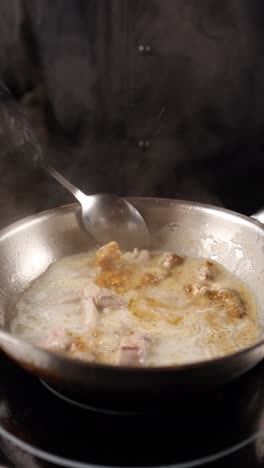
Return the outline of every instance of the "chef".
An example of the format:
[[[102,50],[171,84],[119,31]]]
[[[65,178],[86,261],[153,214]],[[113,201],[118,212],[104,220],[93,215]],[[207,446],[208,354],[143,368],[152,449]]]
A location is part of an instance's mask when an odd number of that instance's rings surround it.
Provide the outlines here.
[[[0,77],[26,112],[52,163],[82,189],[88,193],[104,191],[125,195],[176,197],[218,204],[249,214],[264,204],[263,177],[264,109],[264,4],[262,0],[94,0],[2,0],[0,7]],[[33,185],[38,203],[34,209],[47,208],[47,181],[43,175],[31,183],[24,175],[16,185],[16,191],[22,193],[26,212],[31,206]],[[51,204],[63,201],[64,193],[53,199],[49,190]],[[12,185],[9,177],[8,187],[11,191]]]

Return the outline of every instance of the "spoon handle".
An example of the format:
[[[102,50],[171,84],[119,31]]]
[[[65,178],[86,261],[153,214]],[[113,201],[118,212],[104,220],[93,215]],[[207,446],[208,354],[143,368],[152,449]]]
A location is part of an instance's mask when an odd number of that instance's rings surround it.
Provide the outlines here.
[[[82,203],[87,197],[83,192],[78,189],[72,184],[64,177],[53,168],[49,166],[46,166],[45,169],[49,174],[52,177],[56,180],[65,188],[70,192],[71,192],[74,197],[82,204]]]

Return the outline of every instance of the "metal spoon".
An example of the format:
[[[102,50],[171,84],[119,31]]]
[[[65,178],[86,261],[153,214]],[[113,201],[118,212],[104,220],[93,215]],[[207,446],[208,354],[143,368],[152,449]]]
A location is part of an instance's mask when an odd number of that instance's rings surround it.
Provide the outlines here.
[[[134,248],[148,248],[149,244],[149,232],[145,222],[139,212],[132,205],[122,198],[112,194],[106,194],[86,195],[72,184],[53,168],[45,165],[44,169],[76,198],[81,205],[82,211],[82,220],[85,227],[89,234],[98,242],[102,244],[112,241],[116,241],[124,249],[130,250]]]

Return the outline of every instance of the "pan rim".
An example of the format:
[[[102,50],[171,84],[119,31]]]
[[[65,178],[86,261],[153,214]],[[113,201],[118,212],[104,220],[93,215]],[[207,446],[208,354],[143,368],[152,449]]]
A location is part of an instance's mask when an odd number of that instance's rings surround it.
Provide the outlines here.
[[[201,208],[206,211],[218,212],[243,220],[247,223],[252,224],[261,229],[264,230],[264,224],[251,216],[244,215],[232,210],[209,204],[179,199],[150,197],[121,197],[132,203],[144,201],[160,204],[169,205],[176,205]],[[0,240],[8,235],[12,235],[13,231],[23,227],[26,224],[32,222],[32,224],[39,222],[48,215],[52,216],[57,214],[61,211],[72,211],[73,213],[81,210],[79,203],[74,203],[62,205],[35,213],[18,220],[0,229]]]

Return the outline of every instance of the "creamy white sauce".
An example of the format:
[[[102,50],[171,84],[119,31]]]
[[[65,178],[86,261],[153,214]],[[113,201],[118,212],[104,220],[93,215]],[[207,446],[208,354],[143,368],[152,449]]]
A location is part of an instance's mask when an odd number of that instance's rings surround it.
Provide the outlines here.
[[[179,364],[198,361],[230,353],[253,343],[259,337],[259,328],[255,305],[251,293],[241,281],[215,262],[210,266],[211,278],[204,266],[204,260],[187,258],[173,264],[156,253],[140,252],[128,253],[121,257],[121,264],[106,268],[95,263],[95,251],[63,258],[51,265],[45,273],[38,278],[22,296],[17,303],[14,317],[10,325],[11,333],[39,346],[65,353],[72,357],[112,364],[121,364],[153,366]],[[241,302],[244,313],[238,317],[236,310],[229,307],[229,303],[218,299],[217,292],[227,289],[234,291]],[[193,294],[203,286],[217,298],[204,294]]]

